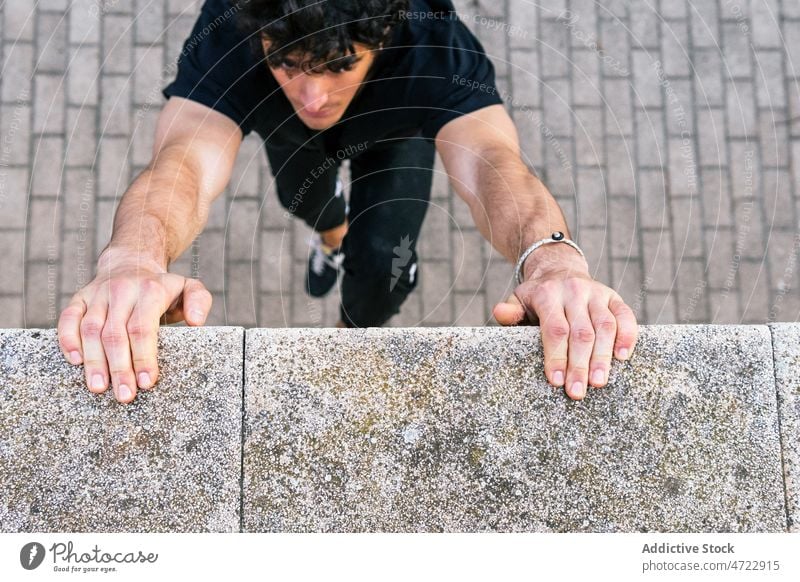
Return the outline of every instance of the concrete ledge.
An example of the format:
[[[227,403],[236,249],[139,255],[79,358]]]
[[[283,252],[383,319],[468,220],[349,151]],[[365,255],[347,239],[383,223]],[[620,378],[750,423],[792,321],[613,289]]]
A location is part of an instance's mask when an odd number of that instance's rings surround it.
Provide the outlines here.
[[[68,365],[58,349],[55,330],[0,330],[0,489],[0,532],[62,531],[77,532],[96,531],[143,532],[238,531],[240,524],[241,377],[243,328],[208,328],[201,330],[177,327],[159,330],[161,377],[155,391],[141,391],[132,405],[118,405],[109,391],[102,395],[91,394],[86,388],[82,368]]]
[[[469,328],[329,330],[250,330],[247,337],[244,526],[247,531],[748,531],[786,531],[786,516],[771,342],[767,326],[672,326],[642,326],[634,359],[614,365],[609,387],[592,391],[584,402],[574,402],[544,381],[538,328]]]
[[[66,365],[59,351],[54,330],[0,330],[0,531],[584,531],[761,532],[798,531],[800,466],[800,323],[770,326],[640,326],[640,341],[631,361],[614,363],[608,388],[590,390],[586,401],[574,402],[544,381],[538,328],[266,329],[162,327],[158,338],[162,377],[154,392],[142,392],[133,405],[119,406],[108,393],[97,397],[85,390],[82,367]]]
[[[788,524],[790,531],[800,533],[800,325],[791,323],[779,323],[770,325],[772,333],[775,363],[775,371],[780,418],[787,504]]]

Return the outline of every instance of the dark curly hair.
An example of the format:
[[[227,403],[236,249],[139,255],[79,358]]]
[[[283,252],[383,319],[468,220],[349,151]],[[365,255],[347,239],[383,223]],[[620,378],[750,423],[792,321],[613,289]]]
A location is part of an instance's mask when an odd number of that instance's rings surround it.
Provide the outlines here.
[[[408,10],[409,0],[233,0],[237,10],[238,25],[248,36],[257,41],[261,51],[261,39],[269,40],[270,44],[266,54],[266,60],[269,66],[275,68],[285,65],[299,67],[306,72],[319,72],[322,67],[334,72],[351,69],[356,61],[354,43],[364,44],[372,49],[387,44],[394,28],[401,20],[402,14]],[[303,60],[299,63],[292,59],[291,54],[303,55]]]

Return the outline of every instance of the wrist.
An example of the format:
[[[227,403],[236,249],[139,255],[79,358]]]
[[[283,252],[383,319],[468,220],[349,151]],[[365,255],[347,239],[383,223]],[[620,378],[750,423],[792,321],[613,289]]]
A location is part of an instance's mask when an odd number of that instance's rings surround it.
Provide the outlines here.
[[[522,266],[522,277],[525,282],[540,278],[550,273],[561,272],[571,272],[589,275],[589,267],[586,258],[578,251],[570,245],[562,243],[545,244],[538,248],[526,258]]]
[[[136,249],[128,248],[123,246],[113,245],[109,244],[101,253],[98,259],[98,270],[124,266],[141,268],[161,273],[166,273],[168,265],[165,257],[159,258],[150,253]]]

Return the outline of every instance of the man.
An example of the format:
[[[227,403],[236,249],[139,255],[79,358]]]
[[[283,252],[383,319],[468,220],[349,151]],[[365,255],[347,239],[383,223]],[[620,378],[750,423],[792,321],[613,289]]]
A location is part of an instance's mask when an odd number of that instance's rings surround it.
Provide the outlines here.
[[[255,130],[263,139],[282,205],[317,231],[307,277],[308,292],[319,297],[330,290],[342,269],[340,327],[380,326],[394,314],[419,281],[415,244],[429,200],[434,153],[439,152],[456,193],[467,203],[478,229],[507,259],[520,265],[521,284],[492,311],[500,325],[541,324],[546,378],[576,400],[585,397],[587,385],[605,386],[613,357],[629,358],[637,337],[636,317],[615,291],[593,280],[578,245],[559,242],[570,237],[564,217],[554,198],[521,160],[517,132],[494,88],[494,71],[479,42],[456,16],[450,0],[208,0],[181,55],[177,77],[163,92],[169,98],[158,120],[152,163],[133,182],[117,208],[111,241],[99,256],[97,278],[76,294],[61,315],[58,327],[60,346],[69,362],[84,365],[89,389],[100,394],[111,384],[119,402],[132,402],[138,389],[151,389],[158,378],[156,346],[158,324],[185,321],[191,326],[203,325],[211,307],[211,295],[199,281],[166,272],[203,229],[212,202],[226,188],[243,135]],[[347,207],[336,169],[345,157],[350,159],[353,186]],[[400,246],[409,259],[399,266],[394,249]]]

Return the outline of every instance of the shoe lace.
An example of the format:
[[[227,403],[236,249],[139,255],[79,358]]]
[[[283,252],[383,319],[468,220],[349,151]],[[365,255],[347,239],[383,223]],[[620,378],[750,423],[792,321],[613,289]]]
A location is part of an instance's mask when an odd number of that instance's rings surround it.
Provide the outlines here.
[[[313,251],[311,262],[311,269],[316,275],[321,276],[324,272],[326,264],[338,270],[344,259],[344,255],[341,251],[332,253],[331,255],[326,254],[321,245],[321,238],[316,234],[310,241]]]

